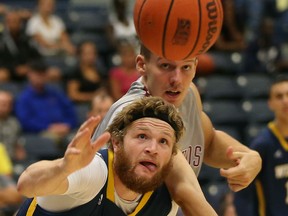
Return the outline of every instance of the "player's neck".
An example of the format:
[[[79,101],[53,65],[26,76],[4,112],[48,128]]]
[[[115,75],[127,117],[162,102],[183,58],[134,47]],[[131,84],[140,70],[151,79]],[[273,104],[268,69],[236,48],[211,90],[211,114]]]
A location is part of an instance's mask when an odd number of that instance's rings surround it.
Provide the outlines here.
[[[120,198],[125,200],[128,201],[132,201],[136,199],[140,194],[135,192],[128,188],[124,184],[119,178],[115,172],[114,173],[114,187],[116,191],[116,192]]]
[[[274,122],[277,128],[282,135],[282,136],[287,137],[288,137],[288,122],[283,120],[277,119],[278,120],[274,120]]]

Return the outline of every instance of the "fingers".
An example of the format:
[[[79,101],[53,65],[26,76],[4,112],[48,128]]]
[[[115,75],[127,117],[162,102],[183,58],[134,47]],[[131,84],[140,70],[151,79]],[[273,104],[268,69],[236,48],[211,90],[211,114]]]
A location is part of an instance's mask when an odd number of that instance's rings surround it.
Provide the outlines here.
[[[104,133],[97,138],[91,145],[92,147],[95,151],[96,152],[102,147],[106,144],[107,144],[111,136],[109,132],[106,132]]]
[[[101,117],[99,116],[95,117],[93,116],[91,117],[81,125],[78,131],[80,131],[78,132],[85,130],[83,129],[87,128],[91,129],[92,132],[93,130],[99,123],[101,119]]]
[[[226,155],[228,159],[236,161],[237,160],[242,158],[245,154],[245,152],[242,152],[234,151],[232,147],[231,146],[227,148]]]

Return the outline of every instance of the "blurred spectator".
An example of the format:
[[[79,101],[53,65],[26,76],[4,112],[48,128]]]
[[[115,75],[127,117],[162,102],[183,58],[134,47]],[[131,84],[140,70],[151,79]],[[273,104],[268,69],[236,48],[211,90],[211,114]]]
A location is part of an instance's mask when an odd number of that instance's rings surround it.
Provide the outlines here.
[[[113,0],[112,2],[113,6],[112,6],[114,10],[112,11],[115,13],[111,13],[110,20],[111,28],[110,37],[115,47],[117,47],[118,40],[119,41],[123,40],[128,40],[135,45],[139,43],[138,42],[136,32],[134,25],[133,16],[128,13],[128,7],[129,1],[127,0]]]
[[[109,71],[109,75],[111,94],[114,99],[114,100],[118,100],[120,98],[128,91],[132,83],[133,82],[137,80],[140,76],[139,72],[136,69],[136,61],[135,63],[136,53],[135,48],[132,44],[128,42],[123,41],[118,44],[118,51],[120,59],[120,64]]]
[[[20,145],[19,146],[18,140],[21,133],[21,127],[19,122],[17,118],[13,115],[12,114],[14,106],[14,100],[13,95],[9,92],[0,90],[0,142],[3,143],[8,152],[11,159],[16,160],[21,160],[25,158],[25,152],[24,148]]]
[[[219,37],[215,43],[208,52],[199,56],[199,60],[197,70],[197,74],[207,74],[215,72],[219,72],[238,73],[241,71],[242,55],[247,46],[245,39],[245,32],[242,24],[238,18],[237,20],[237,15],[235,5],[235,0],[223,0],[222,3],[225,16],[224,17],[222,29]]]
[[[32,16],[27,23],[27,34],[33,37],[34,41],[35,41],[40,52],[44,56],[55,56],[63,54],[74,55],[76,50],[74,46],[71,42],[68,34],[65,28],[65,24],[62,19],[54,14],[55,4],[55,0],[38,0],[38,9],[37,13]]]
[[[253,72],[271,73],[276,72],[277,68],[276,64],[280,59],[281,54],[280,51],[280,47],[274,39],[275,30],[274,19],[270,17],[265,17],[262,21],[261,26],[261,30],[259,36],[255,41],[250,43],[250,45],[247,50],[246,54],[245,67],[244,69],[248,71]]]
[[[1,142],[0,144],[0,175],[5,175],[12,176],[13,172],[13,165],[5,146]]]
[[[3,216],[12,216],[16,212],[23,200],[23,196],[20,195],[17,190],[16,186],[16,182],[9,176],[0,174],[0,215]],[[1,167],[1,163],[0,165]]]
[[[103,93],[104,94],[99,94],[94,97],[91,103],[91,105],[90,110],[88,114],[88,118],[92,116],[96,116],[100,115],[102,119],[108,111],[114,102],[112,97],[110,95]]]
[[[5,26],[3,31],[0,36],[0,82],[3,81],[13,80],[16,81],[22,81],[26,80],[26,76],[28,68],[27,64],[29,60],[40,58],[40,55],[35,47],[32,45],[30,40],[27,36],[23,30],[23,21],[21,18],[20,12],[17,10],[8,10],[5,14]]]
[[[234,204],[234,193],[230,191],[225,194],[220,202],[219,216],[237,216],[236,210]]]
[[[78,53],[79,53],[78,57],[79,63],[72,72],[68,75],[67,80],[67,93],[70,99],[75,102],[85,102],[90,103],[93,97],[99,93],[107,91],[107,79],[105,75],[106,74],[105,69],[102,65],[97,50],[96,45],[91,42],[87,41],[80,44]]]
[[[77,118],[74,106],[68,97],[62,92],[53,88],[47,84],[47,66],[40,61],[29,64],[30,68],[27,75],[28,79],[28,85],[17,98],[15,108],[16,114],[22,126],[23,132],[30,133],[40,133],[45,136],[52,138],[55,140],[60,142],[78,125],[76,117]]]
[[[262,168],[255,181],[255,187],[249,187],[235,194],[235,202],[239,216],[255,216],[259,215],[276,216],[281,216],[288,215],[288,192],[287,188],[288,176],[288,76],[280,75],[274,81],[270,87],[268,103],[269,107],[274,113],[275,117],[272,122],[268,123],[267,127],[262,130],[253,141],[250,146],[253,149],[257,150],[261,156],[262,160]],[[256,187],[256,192],[253,191]]]
[[[0,15],[5,14],[8,8],[7,7],[5,4],[0,3]]]

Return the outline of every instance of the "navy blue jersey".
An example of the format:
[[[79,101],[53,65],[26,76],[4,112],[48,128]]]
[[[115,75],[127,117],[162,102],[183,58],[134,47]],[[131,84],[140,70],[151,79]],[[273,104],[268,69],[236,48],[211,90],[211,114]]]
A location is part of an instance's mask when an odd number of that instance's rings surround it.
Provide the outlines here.
[[[108,166],[108,179],[102,189],[91,201],[87,203],[64,212],[50,212],[45,210],[38,205],[37,206],[36,198],[32,199],[27,199],[22,205],[17,214],[17,216],[84,216],[123,216],[127,215],[114,203],[114,180],[112,168],[113,153],[105,149],[100,151],[100,152]],[[129,215],[134,216],[167,216],[172,208],[171,198],[167,189],[164,184],[155,191],[144,194],[135,210]]]
[[[288,215],[288,144],[284,137],[280,133],[276,127],[274,123],[271,122],[256,138],[251,144],[251,148],[259,152],[262,158],[262,169],[257,177],[255,181],[256,197],[257,203],[256,205],[257,215],[262,216],[284,216]],[[252,203],[247,202],[246,205],[241,207],[244,209]],[[244,196],[242,200],[246,200]],[[238,216],[244,215],[243,213]],[[236,196],[236,199],[240,200]]]

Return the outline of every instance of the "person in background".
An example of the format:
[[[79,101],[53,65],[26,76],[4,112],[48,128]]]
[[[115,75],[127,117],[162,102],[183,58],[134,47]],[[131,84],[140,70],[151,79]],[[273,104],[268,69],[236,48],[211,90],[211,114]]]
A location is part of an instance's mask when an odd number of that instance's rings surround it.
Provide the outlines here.
[[[9,91],[0,90],[0,141],[5,147],[8,153],[10,158],[13,160],[21,160],[25,159],[26,155],[24,148],[19,144],[18,140],[22,132],[22,129],[19,120],[12,114],[14,110],[14,98],[12,94],[13,93],[7,92]]]
[[[146,97],[133,102],[119,112],[106,132],[92,142],[91,136],[101,117],[92,117],[83,124],[68,147],[63,158],[52,161],[41,161],[31,165],[20,176],[17,187],[22,194],[29,197],[19,210],[17,216],[24,216],[29,212],[34,215],[47,216],[60,215],[99,215],[108,216],[115,215],[120,216],[129,215],[170,216],[175,215],[175,206],[171,199],[168,191],[163,182],[170,170],[172,161],[177,151],[177,144],[184,132],[184,124],[176,108],[159,97]],[[193,195],[195,208],[199,209],[200,215],[217,215],[205,199],[195,175],[192,181],[198,188]],[[109,149],[99,150],[108,141]]]
[[[109,74],[110,85],[110,89],[112,97],[116,100],[120,99],[124,94],[126,94],[130,87],[133,82],[137,80],[140,76],[140,75],[136,68],[135,57],[136,59],[136,51],[134,45],[129,42],[124,40],[119,42],[118,47],[118,52],[120,59],[120,64],[110,69]]]
[[[24,30],[23,19],[21,18],[20,11],[12,9],[7,9],[4,19],[4,29],[0,36],[0,82],[9,81],[22,82],[26,81],[26,76],[28,69],[28,62],[32,60],[41,59],[41,56],[34,45],[31,43],[31,39],[25,34]]]
[[[112,6],[113,10],[109,17],[110,21],[110,25],[108,29],[108,36],[111,42],[117,50],[118,42],[123,40],[127,40],[135,46],[139,43],[134,25],[133,16],[129,13],[128,8],[129,10],[129,1],[127,0],[113,0],[112,2]]]
[[[107,92],[107,84],[106,71],[104,67],[101,63],[100,57],[98,55],[97,48],[94,42],[86,41],[79,45],[78,56],[79,62],[75,69],[71,71],[67,78],[67,93],[70,99],[75,102],[83,103],[90,103],[93,98],[98,94],[102,92]]]
[[[55,0],[38,0],[38,4],[37,13],[33,15],[27,22],[26,31],[27,35],[31,36],[36,44],[41,55],[46,57],[66,55],[75,55],[76,51],[75,46],[71,42],[68,34],[65,28],[65,24],[62,19],[54,14],[55,4]]]
[[[219,216],[237,216],[236,209],[234,205],[234,193],[230,191],[226,192],[222,198],[221,197],[219,211]]]
[[[29,71],[27,75],[28,79],[28,84],[19,95],[16,101],[15,110],[16,115],[20,122],[23,130],[23,132],[40,134],[52,138],[57,141],[61,141],[66,136],[75,129],[78,124],[75,108],[72,102],[65,93],[48,85],[47,82],[47,66],[42,62],[31,62],[29,65]]]
[[[0,174],[0,215],[3,216],[12,216],[17,210],[21,204],[23,202],[24,198],[17,190],[16,183],[12,177],[10,176]]]
[[[23,196],[17,191],[15,179],[14,181],[13,176],[13,164],[6,149],[4,145],[0,142],[0,215],[3,216],[12,216],[18,208],[23,200]]]
[[[288,75],[278,75],[275,79],[270,87],[269,93],[268,104],[269,108],[274,112],[274,120],[268,123],[267,127],[262,130],[251,143],[250,147],[258,151],[262,158],[263,164],[262,169],[256,179],[255,184],[245,190],[235,194],[235,203],[237,210],[238,216],[258,216],[267,215],[279,216],[288,215],[288,165]],[[248,206],[244,208],[243,206]]]
[[[104,93],[103,94],[99,94],[94,97],[91,102],[90,110],[88,114],[88,118],[92,116],[101,116],[101,118],[104,118],[105,115],[108,111],[112,105],[114,101],[112,97],[108,94]]]

